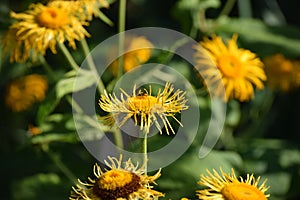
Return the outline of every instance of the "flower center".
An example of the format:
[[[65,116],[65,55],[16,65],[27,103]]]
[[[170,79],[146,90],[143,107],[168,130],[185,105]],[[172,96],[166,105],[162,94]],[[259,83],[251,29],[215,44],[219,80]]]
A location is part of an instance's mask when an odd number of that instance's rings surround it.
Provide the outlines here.
[[[102,199],[105,200],[115,200],[118,198],[125,198],[130,194],[136,191],[140,188],[140,177],[137,175],[131,172],[122,170],[113,169],[111,170],[106,172],[99,177],[96,181],[93,188],[93,192]]]
[[[39,24],[41,26],[53,29],[57,29],[67,24],[69,21],[68,15],[64,12],[63,11],[56,8],[46,8],[37,16],[37,20]]]
[[[226,200],[254,200],[252,199],[259,200],[266,200],[266,198],[264,194],[259,189],[254,186],[244,183],[232,183],[234,184],[230,184],[224,187],[221,192],[223,196],[224,196]]]
[[[223,55],[225,56],[221,56],[218,60],[218,65],[223,74],[227,77],[233,78],[237,78],[241,76],[243,72],[243,68],[241,63],[240,62],[235,56],[229,55]]]
[[[157,100],[158,99],[152,96],[148,96],[146,93],[146,95],[138,96],[129,98],[128,101],[128,106],[130,110],[137,112],[149,114],[150,110],[154,105],[158,104]]]
[[[99,179],[98,184],[99,182],[99,187],[103,188],[101,189],[113,190],[119,187],[122,187],[132,181],[132,173],[126,171],[116,170],[112,170],[105,172]]]

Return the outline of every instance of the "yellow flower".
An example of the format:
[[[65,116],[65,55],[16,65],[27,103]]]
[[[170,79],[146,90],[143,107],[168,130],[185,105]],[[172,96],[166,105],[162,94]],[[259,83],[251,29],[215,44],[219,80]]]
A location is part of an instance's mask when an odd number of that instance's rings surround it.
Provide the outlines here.
[[[56,53],[56,47],[57,43],[63,43],[67,41],[71,47],[75,49],[76,47],[75,41],[80,40],[89,35],[83,26],[89,24],[79,20],[76,16],[77,15],[76,10],[72,10],[72,4],[66,6],[35,4],[31,4],[28,11],[21,13],[11,12],[11,18],[18,20],[10,26],[9,30],[2,40],[3,40],[3,50],[5,53],[10,52],[10,61],[23,62],[30,58],[34,61],[39,54],[45,55],[47,49],[49,48],[54,53]],[[11,39],[14,38],[17,40],[12,42],[18,46],[10,45]]]
[[[25,110],[32,106],[34,103],[42,101],[45,97],[48,86],[47,80],[42,76],[37,74],[32,74],[15,80],[8,85],[7,89],[7,93],[5,98],[6,104],[9,107],[15,112],[20,112]]]
[[[267,85],[268,86],[273,89],[278,89],[284,92],[287,92],[291,90],[295,89],[300,86],[300,66],[298,61],[293,61],[289,59],[287,59],[284,55],[280,54],[275,54],[265,58],[264,61],[266,74],[268,78]]]
[[[127,46],[125,50],[130,51],[124,55],[123,60],[124,58],[123,68],[124,72],[127,72],[142,64],[146,62],[150,59],[153,46],[152,43],[142,36],[138,37],[135,37],[127,39],[125,45],[126,46]],[[111,67],[112,73],[116,76],[117,76],[118,70],[118,60],[116,60],[112,63]],[[133,50],[136,49],[138,50]]]
[[[109,8],[109,3],[106,1],[108,0],[54,0],[49,3],[49,5],[61,6],[63,7],[70,6],[73,11],[78,18],[83,21],[87,20],[90,21],[93,19],[93,16],[100,16],[104,14],[99,10],[99,9],[103,7],[105,8]],[[72,4],[72,6],[69,5]]]
[[[216,66],[206,65],[203,60],[203,50],[200,45],[196,49],[197,51],[195,55],[196,67],[204,78],[208,87],[217,83],[219,84],[215,91],[216,95],[222,95],[219,89],[224,83],[225,91],[225,100],[227,101],[231,98],[241,101],[246,101],[254,97],[254,86],[260,90],[264,88],[263,81],[267,79],[263,69],[263,64],[259,58],[255,54],[248,50],[238,48],[236,41],[237,41],[237,35],[234,35],[228,42],[226,46],[220,36],[213,35],[211,40],[205,38],[203,42],[200,42]]]
[[[94,166],[94,174],[96,178],[95,180],[88,178],[89,182],[88,183],[84,183],[78,180],[79,184],[74,187],[69,199],[72,200],[134,200],[139,199],[150,200],[154,200],[165,195],[160,192],[156,191],[152,189],[154,187],[149,184],[155,184],[155,180],[160,177],[160,169],[156,174],[152,176],[144,175],[143,171],[144,167],[138,168],[138,165],[134,166],[130,159],[124,163],[124,167],[122,167],[122,157],[121,154],[119,159],[112,157],[108,157],[110,163],[105,160],[105,164],[111,169],[102,171],[100,167],[96,163]]]
[[[174,135],[175,133],[167,117],[171,117],[175,120],[182,126],[182,124],[175,118],[175,114],[187,109],[188,107],[186,104],[187,100],[185,98],[185,92],[178,90],[173,93],[174,88],[171,84],[167,82],[163,91],[159,90],[157,96],[151,96],[151,85],[149,92],[145,89],[144,91],[140,90],[139,91],[137,96],[136,91],[136,86],[134,86],[132,96],[128,95],[125,91],[121,89],[122,92],[120,101],[115,94],[109,94],[105,91],[104,95],[101,95],[99,102],[100,107],[105,111],[110,113],[113,115],[109,115],[104,119],[108,122],[112,122],[114,118],[115,120],[120,114],[125,114],[125,115],[118,126],[122,126],[128,119],[132,118],[137,126],[138,124],[141,130],[143,130],[147,133],[149,133],[150,126],[154,123],[162,134],[161,128],[158,122],[159,117],[164,124],[167,134],[169,134],[169,128]],[[124,98],[124,94],[128,98],[126,99]]]
[[[13,61],[21,62],[25,61],[28,58],[32,58],[32,60],[36,60],[37,54],[36,52],[32,52],[30,46],[35,43],[34,42],[33,38],[29,38],[26,40],[21,40],[19,36],[17,36],[17,31],[19,31],[15,28],[10,27],[6,33],[3,38],[1,38],[2,45],[1,45],[3,52],[3,56],[10,54],[10,62],[15,62]]]
[[[197,183],[204,186],[209,187],[209,189],[198,190],[197,195],[199,199],[208,200],[253,200],[266,200],[270,195],[264,193],[269,189],[266,185],[266,180],[259,185],[260,179],[259,176],[256,180],[253,174],[247,174],[247,179],[240,177],[240,181],[236,176],[234,171],[232,168],[231,174],[227,174],[220,169],[221,173],[220,175],[215,169],[212,174],[209,170],[207,170],[208,176],[201,175],[200,181]]]

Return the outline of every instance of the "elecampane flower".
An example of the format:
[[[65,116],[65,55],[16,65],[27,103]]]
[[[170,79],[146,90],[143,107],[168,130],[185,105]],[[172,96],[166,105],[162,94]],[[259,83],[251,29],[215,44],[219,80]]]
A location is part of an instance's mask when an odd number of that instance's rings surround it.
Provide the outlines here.
[[[12,111],[16,112],[20,112],[26,110],[31,107],[34,103],[42,101],[45,98],[46,92],[48,88],[48,83],[45,77],[37,74],[32,74],[24,77],[22,77],[13,81],[7,86],[7,90],[5,99],[6,105],[12,109]]]
[[[151,184],[155,184],[155,180],[160,177],[160,169],[156,174],[152,176],[144,175],[143,171],[144,167],[138,168],[138,165],[135,166],[130,159],[124,163],[124,166],[122,166],[122,157],[121,155],[119,159],[112,157],[108,157],[110,163],[106,161],[105,162],[109,169],[102,170],[96,163],[94,166],[94,174],[96,179],[88,178],[88,182],[84,183],[78,180],[79,184],[75,187],[74,186],[69,199],[72,200],[135,200],[139,199],[150,200],[155,200],[159,198],[164,196],[164,194],[160,192],[153,190]]]
[[[254,87],[259,90],[263,89],[264,85],[263,83],[266,79],[265,73],[263,69],[263,64],[259,58],[255,54],[248,50],[239,48],[237,45],[237,35],[235,35],[228,41],[227,45],[223,42],[221,37],[214,35],[213,34],[212,39],[205,38],[203,42],[199,42],[202,46],[196,47],[196,52],[195,57],[196,67],[201,73],[205,79],[205,81],[208,86],[216,84],[217,81],[219,85],[220,84],[224,84],[226,96],[225,99],[227,101],[232,98],[241,101],[246,101],[254,97]],[[215,66],[205,65],[203,58],[203,46],[214,63]],[[220,73],[215,72],[219,69]],[[214,94],[220,96],[222,94]],[[219,89],[214,92],[219,92]]]
[[[294,61],[287,58],[284,55],[280,54],[276,54],[269,56],[264,59],[265,69],[268,80],[267,81],[267,86],[273,89],[277,89],[283,91],[283,92],[287,92],[297,88],[300,86],[300,66],[299,61]]]
[[[124,54],[123,61],[123,68],[124,72],[127,72],[142,64],[146,62],[150,59],[153,46],[153,44],[148,40],[144,37],[141,36],[137,37],[132,37],[125,41],[126,51],[130,51],[128,53]],[[111,69],[113,74],[117,77],[118,69],[118,60],[115,60],[111,65]]]
[[[207,170],[209,176],[201,175],[200,180],[197,184],[208,187],[208,189],[198,190],[197,195],[199,199],[208,200],[265,200],[271,195],[264,193],[269,189],[266,185],[266,180],[259,184],[260,180],[260,176],[256,179],[253,174],[247,174],[247,179],[243,179],[241,176],[239,180],[235,174],[234,170],[232,168],[231,174],[227,174],[220,169],[221,173],[220,175],[216,170],[213,170],[213,173]]]
[[[37,3],[39,4],[31,4],[26,12],[20,13],[11,12],[11,18],[18,20],[10,26],[9,30],[3,39],[3,45],[4,52],[10,52],[10,61],[23,62],[29,58],[35,59],[40,54],[44,55],[48,48],[54,53],[56,53],[56,47],[57,43],[63,43],[67,41],[71,47],[75,49],[76,47],[75,41],[80,40],[90,35],[83,26],[89,24],[80,20],[75,16],[79,13],[72,9],[72,3],[67,6],[45,5]],[[18,42],[14,42],[17,46],[10,45],[10,38],[16,38]]]
[[[171,84],[167,82],[165,86],[163,91],[159,90],[157,96],[151,96],[151,85],[149,91],[145,90],[139,90],[138,94],[136,94],[136,86],[134,87],[132,96],[129,95],[122,89],[121,100],[118,99],[115,94],[107,94],[107,92],[104,93],[99,101],[100,107],[105,111],[111,113],[111,115],[109,115],[104,119],[110,123],[111,122],[118,118],[121,114],[125,114],[125,115],[118,126],[122,126],[128,119],[132,118],[137,126],[138,124],[141,130],[143,130],[147,133],[149,133],[150,126],[154,123],[162,134],[161,127],[158,122],[159,118],[163,123],[166,129],[167,134],[169,134],[169,128],[174,135],[175,133],[167,117],[171,117],[175,120],[182,126],[182,124],[175,118],[175,114],[187,109],[188,107],[186,104],[187,100],[185,98],[185,92],[178,90],[173,93],[174,88]],[[124,99],[124,94],[128,98]]]
[[[100,10],[100,8],[109,8],[109,3],[105,0],[54,0],[50,2],[49,5],[62,6],[62,7],[69,6],[73,11],[78,18],[83,21],[87,21],[85,20],[91,21],[93,18],[93,16],[99,16],[97,17],[104,15]],[[69,5],[72,4],[72,6]]]

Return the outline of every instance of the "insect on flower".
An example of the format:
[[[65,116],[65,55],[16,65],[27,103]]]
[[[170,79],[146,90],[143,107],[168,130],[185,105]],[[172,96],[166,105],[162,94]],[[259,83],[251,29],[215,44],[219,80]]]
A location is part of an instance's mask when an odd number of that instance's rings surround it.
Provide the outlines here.
[[[156,96],[151,96],[152,90],[151,86],[149,87],[149,91],[145,89],[143,90],[139,90],[136,94],[136,85],[134,86],[133,91],[133,95],[131,96],[122,89],[120,89],[122,93],[119,101],[115,94],[109,94],[105,91],[103,95],[102,94],[99,103],[100,107],[105,111],[112,114],[103,118],[108,124],[112,124],[121,114],[125,114],[125,117],[122,118],[118,126],[123,126],[125,122],[131,118],[134,120],[135,124],[140,126],[140,130],[144,130],[147,134],[153,122],[162,134],[160,123],[159,125],[159,119],[162,121],[168,135],[170,131],[174,134],[176,134],[170,123],[168,117],[172,118],[181,126],[183,126],[180,121],[176,119],[175,114],[187,109],[189,107],[186,105],[187,99],[184,98],[186,93],[178,89],[174,93],[174,87],[167,81],[163,90],[159,89],[159,90]],[[126,97],[125,99],[124,94]]]

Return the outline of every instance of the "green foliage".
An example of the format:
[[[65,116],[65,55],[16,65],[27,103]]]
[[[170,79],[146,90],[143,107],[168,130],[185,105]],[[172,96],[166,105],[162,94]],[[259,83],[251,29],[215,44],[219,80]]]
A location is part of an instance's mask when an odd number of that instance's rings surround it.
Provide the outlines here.
[[[229,34],[237,33],[241,38],[249,47],[257,52],[262,56],[266,56],[277,52],[281,52],[291,56],[295,56],[299,55],[300,51],[300,37],[299,39],[300,32],[299,28],[292,26],[288,25],[276,26],[271,26],[264,23],[260,20],[256,19],[238,18],[234,18],[222,17],[217,21],[216,30],[218,33]]]
[[[66,76],[66,78],[62,79],[57,83],[56,88],[56,96],[59,100],[60,99],[64,96],[71,93],[80,91],[89,87],[96,83],[95,82],[94,76],[92,72],[87,72],[81,71],[83,72],[78,75],[74,72],[72,71],[68,73],[72,75],[70,76]],[[75,86],[76,83],[76,88]]]
[[[175,199],[179,197],[187,196],[190,198],[194,198],[195,190],[202,188],[196,183],[199,181],[200,174],[207,174],[206,169],[215,169],[219,171],[220,167],[225,171],[230,172],[231,168],[238,168],[242,166],[242,160],[239,154],[235,152],[227,151],[226,152],[214,150],[210,152],[208,156],[202,159],[199,159],[198,154],[198,148],[191,148],[179,159],[167,167],[164,168],[162,172],[162,178],[158,181],[159,187],[162,191],[166,191],[166,199]]]
[[[37,174],[33,176],[24,179],[20,181],[15,183],[12,188],[14,191],[18,191],[13,193],[13,199],[20,200],[41,199],[61,199],[62,195],[60,190],[59,187],[65,187],[61,179],[57,174],[50,173],[48,174]]]
[[[10,63],[7,55],[3,55],[2,42],[0,46],[0,127],[1,131],[0,138],[1,176],[3,184],[1,186],[1,199],[23,200],[46,199],[67,199],[78,178],[84,181],[93,174],[92,165],[97,162],[83,144],[91,144],[99,151],[99,155],[109,150],[102,141],[107,138],[116,144],[121,140],[128,152],[143,152],[143,139],[127,134],[116,126],[110,127],[101,118],[107,115],[98,105],[101,91],[105,88],[108,92],[120,90],[115,85],[123,86],[123,82],[108,69],[100,76],[93,67],[93,60],[86,61],[89,68],[76,70],[91,49],[95,47],[104,40],[123,30],[119,27],[119,1],[109,0],[110,8],[101,10],[95,17],[84,26],[91,34],[91,38],[86,38],[87,46],[81,41],[76,43],[77,49],[58,50],[57,55],[48,50],[44,58],[33,62],[29,60],[23,63]],[[300,198],[300,160],[299,129],[300,95],[299,88],[286,93],[268,88],[265,81],[266,87],[260,91],[255,90],[254,99],[246,102],[230,99],[226,104],[226,111],[218,104],[213,113],[210,95],[195,68],[179,56],[167,51],[153,49],[151,57],[147,63],[155,63],[153,68],[148,68],[142,72],[137,69],[139,76],[133,75],[134,70],[127,73],[127,81],[142,81],[147,84],[170,80],[181,86],[187,86],[176,76],[176,72],[189,81],[190,86],[186,92],[195,92],[197,98],[188,100],[189,109],[200,112],[200,121],[189,119],[184,122],[184,137],[174,141],[174,135],[167,135],[164,128],[162,134],[151,135],[147,140],[148,152],[154,152],[173,142],[175,147],[183,147],[187,141],[191,143],[177,160],[162,168],[161,175],[154,188],[166,194],[165,200],[185,198],[196,199],[195,191],[205,188],[197,184],[201,174],[207,174],[207,170],[220,169],[228,173],[233,168],[238,176],[244,177],[248,173],[266,180],[270,188],[266,193],[271,195],[269,200],[294,200]],[[238,35],[237,43],[239,47],[253,52],[262,60],[267,56],[280,53],[299,64],[300,52],[300,24],[290,19],[299,19],[299,12],[293,13],[293,8],[298,8],[291,2],[267,1],[255,1],[187,0],[163,1],[130,0],[126,6],[126,29],[147,26],[163,26],[186,34],[198,42],[214,34],[222,37],[225,41],[234,34]],[[37,103],[24,112],[14,113],[5,104],[8,84],[16,78],[35,73],[45,75],[49,81],[49,87],[44,100]],[[46,3],[47,1],[32,0],[20,1],[0,1],[0,37],[4,35],[9,27],[14,21],[9,15],[10,10],[17,12],[27,10],[30,3]],[[207,156],[200,158],[199,153],[209,128],[212,137],[221,128],[215,124],[210,127],[212,121],[221,122],[224,113],[226,113],[221,135]],[[73,95],[82,94],[97,85],[93,95],[85,95],[82,101],[77,102]],[[162,153],[154,160],[148,160],[153,165],[160,166],[162,160],[168,157],[168,153]],[[185,40],[173,41],[170,50],[177,50],[187,44]],[[99,54],[109,53],[114,47],[99,50],[93,59],[104,59]],[[169,121],[176,132],[181,126],[170,116]],[[85,105],[84,99],[95,104],[89,106],[87,114],[83,109]],[[156,94],[160,86],[153,84],[152,93]],[[175,116],[181,121],[182,113]],[[171,67],[164,70],[161,64]],[[131,92],[133,88],[122,88]],[[196,131],[195,124],[200,126]],[[123,39],[119,37],[120,45]]]
[[[180,9],[191,10],[195,10],[200,11],[207,10],[209,8],[217,8],[219,7],[221,3],[220,0],[179,0],[177,3],[178,8]]]

